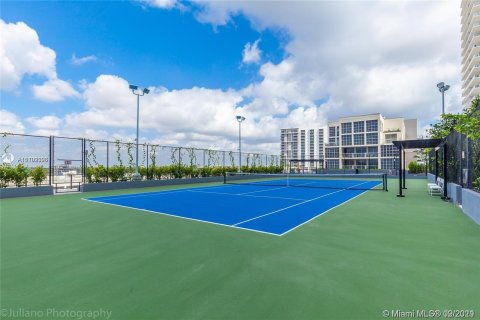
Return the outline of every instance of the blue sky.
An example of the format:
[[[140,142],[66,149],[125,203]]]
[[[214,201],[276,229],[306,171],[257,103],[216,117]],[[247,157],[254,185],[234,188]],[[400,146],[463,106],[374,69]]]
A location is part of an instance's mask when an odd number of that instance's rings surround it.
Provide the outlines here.
[[[0,131],[77,136],[91,138],[132,140],[135,132],[135,98],[128,89],[128,82],[149,87],[152,92],[141,100],[141,139],[163,144],[230,149],[236,149],[237,128],[234,115],[241,114],[247,117],[244,126],[245,146],[251,151],[279,153],[279,128],[289,127],[318,128],[341,116],[379,112],[388,117],[419,118],[419,131],[439,118],[439,97],[435,84],[442,80],[452,86],[446,98],[447,111],[455,112],[461,109],[460,55],[460,5],[458,1],[419,2],[415,1],[343,1],[339,2],[321,1],[298,2],[294,1],[218,1],[212,2],[164,0],[137,1],[2,1],[0,15],[3,38],[0,44],[2,78]],[[438,25],[442,26],[442,34],[435,31]]]
[[[30,2],[7,1],[2,3],[2,19],[8,23],[23,21],[37,32],[43,45],[55,50],[57,57],[57,71],[60,78],[69,80],[74,83],[81,80],[94,81],[99,74],[115,74],[133,83],[144,86],[161,86],[171,89],[191,88],[195,86],[225,89],[239,89],[258,79],[258,65],[242,65],[242,51],[246,43],[261,39],[261,49],[266,53],[265,59],[278,63],[285,54],[280,44],[285,38],[281,31],[266,30],[259,32],[251,28],[250,23],[240,15],[235,17],[230,24],[216,28],[209,24],[200,24],[194,17],[195,7],[185,10],[160,10],[146,6],[142,3],[113,1],[109,2],[86,1],[82,2]],[[20,116],[42,115],[47,108],[57,115],[63,115],[75,109],[81,110],[82,101],[65,101],[53,104],[43,103],[32,98],[28,93],[29,87],[38,81],[37,77],[25,77],[20,90],[26,94],[19,95],[6,92],[2,96],[2,103],[16,109]],[[80,65],[72,64],[72,55],[78,58],[94,55],[98,60]],[[38,106],[37,111],[27,105],[34,104]]]

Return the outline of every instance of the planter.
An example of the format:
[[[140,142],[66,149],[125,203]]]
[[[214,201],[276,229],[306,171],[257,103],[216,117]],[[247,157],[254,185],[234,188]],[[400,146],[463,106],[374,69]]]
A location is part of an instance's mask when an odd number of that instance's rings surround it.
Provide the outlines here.
[[[39,196],[48,195],[53,195],[53,186],[28,186],[27,187],[23,187],[1,188],[0,191],[0,199],[10,198],[23,197]]]
[[[153,180],[131,181],[110,182],[106,183],[86,183],[81,186],[81,191],[84,192],[96,191],[125,189],[138,188],[150,187],[163,186],[175,185],[192,184],[204,183],[223,182],[223,176],[218,176],[216,177],[195,178],[181,179]]]

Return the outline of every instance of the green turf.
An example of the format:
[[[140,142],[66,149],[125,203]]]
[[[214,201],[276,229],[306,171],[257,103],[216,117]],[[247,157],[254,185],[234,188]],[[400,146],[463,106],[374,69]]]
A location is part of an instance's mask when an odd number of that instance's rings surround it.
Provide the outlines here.
[[[112,312],[112,319],[381,319],[383,309],[410,311],[416,309],[472,309],[480,316],[480,227],[451,204],[427,195],[425,180],[408,180],[405,198],[397,198],[395,185],[388,193],[377,191],[368,192],[282,237],[274,236],[84,201],[80,198],[97,195],[127,193],[123,191],[1,200],[1,310],[97,310],[101,308]]]

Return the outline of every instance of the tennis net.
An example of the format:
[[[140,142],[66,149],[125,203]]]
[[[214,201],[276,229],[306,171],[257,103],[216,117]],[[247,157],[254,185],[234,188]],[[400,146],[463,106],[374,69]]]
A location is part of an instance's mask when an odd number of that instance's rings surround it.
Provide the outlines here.
[[[363,190],[379,190],[388,191],[387,184],[387,175],[383,173],[375,174],[273,174],[253,173],[227,172],[224,176],[224,184],[235,184],[267,186],[276,186],[314,188],[340,189]]]

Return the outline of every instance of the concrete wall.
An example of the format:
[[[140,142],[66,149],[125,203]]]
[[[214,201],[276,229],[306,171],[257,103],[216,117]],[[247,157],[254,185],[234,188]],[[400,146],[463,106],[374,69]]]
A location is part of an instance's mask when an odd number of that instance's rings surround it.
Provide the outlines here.
[[[447,192],[448,196],[455,205],[461,205],[462,203],[462,188],[460,185],[452,183],[448,183],[447,186]]]
[[[0,199],[10,198],[23,197],[39,196],[48,195],[53,195],[53,186],[31,186],[27,187],[0,188]]]
[[[463,212],[471,218],[478,224],[480,224],[480,193],[467,189],[462,189],[462,206]]]
[[[427,174],[427,179],[429,183],[436,183],[435,179],[435,175],[434,175],[430,173]]]
[[[176,185],[206,183],[219,182],[223,182],[223,176],[218,177],[195,178],[187,179],[180,179],[158,180],[134,181],[127,181],[104,183],[86,183],[81,186],[81,191],[83,192],[124,189],[148,187],[163,186]]]

